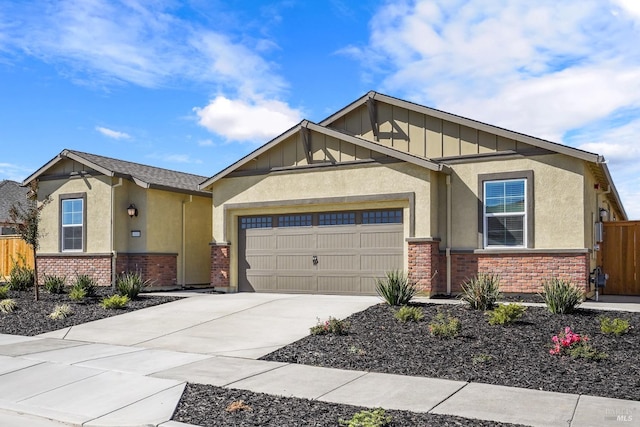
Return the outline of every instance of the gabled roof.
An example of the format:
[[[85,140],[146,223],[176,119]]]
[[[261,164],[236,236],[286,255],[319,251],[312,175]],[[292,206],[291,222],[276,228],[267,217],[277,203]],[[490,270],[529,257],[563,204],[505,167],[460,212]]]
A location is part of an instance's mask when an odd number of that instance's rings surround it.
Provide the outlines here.
[[[9,215],[10,208],[15,204],[28,204],[27,195],[30,189],[26,187],[21,187],[19,183],[11,180],[0,181],[0,224],[6,224],[11,222]]]
[[[357,146],[361,147],[404,161],[421,166],[430,170],[439,171],[449,173],[449,167],[445,165],[422,157],[416,156],[354,136],[338,130],[325,127],[306,120],[301,121],[301,122],[231,165],[200,184],[198,188],[203,189],[228,175],[250,161],[276,146],[301,130],[305,128],[328,136],[348,142]]]
[[[151,188],[195,194],[210,195],[200,190],[197,185],[207,177],[170,170],[87,153],[65,149],[50,161],[35,172],[24,181],[24,185],[41,176],[49,169],[61,161],[68,159],[81,163],[96,171],[107,176],[120,177],[131,180],[142,188]]]

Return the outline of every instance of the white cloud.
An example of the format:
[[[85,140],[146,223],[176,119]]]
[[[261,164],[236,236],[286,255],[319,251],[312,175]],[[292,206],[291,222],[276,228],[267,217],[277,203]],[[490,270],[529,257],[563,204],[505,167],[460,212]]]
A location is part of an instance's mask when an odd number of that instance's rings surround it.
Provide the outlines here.
[[[286,104],[280,101],[256,99],[252,100],[230,99],[219,95],[203,108],[194,109],[199,118],[199,123],[211,131],[224,137],[228,140],[249,141],[266,141],[276,136],[290,128],[301,120],[301,112],[291,108]]]
[[[130,139],[131,137],[130,135],[124,132],[118,131],[113,130],[108,128],[97,126],[96,125],[96,130],[103,135],[117,140],[124,139]]]
[[[214,146],[214,144],[213,140],[209,139],[203,139],[205,140],[200,140],[198,141],[198,145],[202,147],[213,146]]]
[[[158,160],[168,163],[194,164],[201,164],[202,160],[193,158],[187,154],[179,154],[175,153],[173,154],[169,153],[161,154],[157,153],[155,154],[151,154],[146,157]]]
[[[4,162],[0,162],[0,180],[6,179],[21,182],[31,174],[34,172],[34,169],[19,165],[11,163]]]

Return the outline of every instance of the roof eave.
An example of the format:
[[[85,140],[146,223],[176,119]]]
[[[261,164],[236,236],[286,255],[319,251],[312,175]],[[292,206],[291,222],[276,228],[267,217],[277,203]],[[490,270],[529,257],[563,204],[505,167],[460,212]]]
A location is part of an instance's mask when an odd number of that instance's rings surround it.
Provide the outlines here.
[[[610,192],[612,195],[620,210],[620,212],[623,216],[622,220],[628,220],[628,216],[625,210],[618,192],[616,188],[608,167],[603,157],[601,157],[602,161],[599,161],[598,164],[602,169],[608,182],[611,191]]]

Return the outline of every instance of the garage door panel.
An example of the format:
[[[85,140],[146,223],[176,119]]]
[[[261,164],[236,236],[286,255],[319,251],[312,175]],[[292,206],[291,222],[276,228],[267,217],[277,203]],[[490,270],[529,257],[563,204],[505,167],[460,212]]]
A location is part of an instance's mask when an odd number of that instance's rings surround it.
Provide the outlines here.
[[[307,234],[306,235],[300,234],[294,234],[289,233],[285,234],[280,234],[276,235],[276,241],[275,245],[278,249],[282,248],[291,249],[303,249],[308,248],[314,246],[315,236]],[[308,229],[303,231],[308,232]]]
[[[318,256],[318,261],[317,268],[322,271],[340,271],[342,272],[347,271],[360,270],[360,257],[353,254],[339,254],[325,255]]]
[[[318,292],[325,293],[346,293],[351,294],[356,293],[360,293],[360,277],[356,275],[351,276],[337,275],[328,276],[318,275]]]
[[[358,236],[355,232],[346,230],[332,231],[319,229],[317,237],[317,249],[354,248],[358,247]]]
[[[276,284],[273,276],[271,272],[264,274],[254,272],[247,275],[248,283],[246,284],[247,290],[260,291],[276,291]]]
[[[276,278],[277,287],[278,291],[289,292],[317,292],[317,282],[313,276],[304,276],[302,273],[298,275],[278,275]]]
[[[278,255],[276,258],[276,270],[283,272],[287,270],[304,270],[308,269],[313,266],[312,258],[311,255],[294,255],[289,254],[285,255]]]
[[[404,238],[402,230],[392,230],[388,231],[372,231],[362,232],[360,235],[360,248],[395,248],[402,246]]]
[[[369,294],[373,295],[377,294],[376,289],[376,278],[374,277],[360,277],[360,285],[361,293],[365,294]]]
[[[252,270],[271,270],[274,263],[274,257],[271,255],[251,255],[246,257],[246,266]]]
[[[398,265],[402,265],[403,256],[398,254],[373,254],[369,255],[361,255],[360,260],[362,270],[372,272],[374,271],[383,273],[379,276],[383,276],[385,271],[396,270]]]

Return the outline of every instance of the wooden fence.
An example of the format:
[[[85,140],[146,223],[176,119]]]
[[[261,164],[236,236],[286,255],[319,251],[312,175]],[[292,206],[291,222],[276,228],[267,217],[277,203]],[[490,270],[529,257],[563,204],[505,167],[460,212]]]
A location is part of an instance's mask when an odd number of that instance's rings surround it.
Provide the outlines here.
[[[1,279],[9,275],[12,267],[12,260],[19,260],[20,256],[24,256],[28,266],[32,268],[34,267],[34,262],[31,247],[24,242],[19,236],[0,236],[0,279]]]
[[[608,274],[609,278],[603,291],[604,294],[617,295],[640,295],[640,221],[617,221],[604,223],[604,236],[601,256],[603,271]]]

